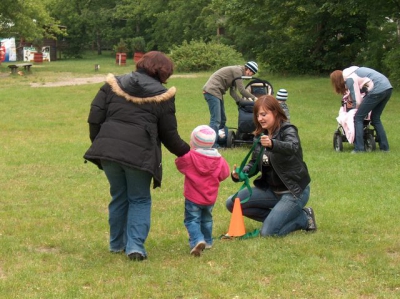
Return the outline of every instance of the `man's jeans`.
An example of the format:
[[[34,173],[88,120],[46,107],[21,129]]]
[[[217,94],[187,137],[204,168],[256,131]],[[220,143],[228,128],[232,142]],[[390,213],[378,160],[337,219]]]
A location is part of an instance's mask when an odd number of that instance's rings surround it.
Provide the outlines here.
[[[372,111],[371,116],[371,123],[374,127],[377,135],[377,139],[379,143],[380,150],[389,151],[389,146],[386,134],[380,118],[383,111],[392,94],[392,89],[390,89],[378,94],[369,94],[365,96],[355,115],[354,119],[355,125],[355,151],[365,151],[364,142],[363,131],[364,125],[363,125],[365,117],[367,116],[370,111]]]
[[[250,199],[241,206],[243,215],[249,218],[263,223],[260,232],[261,236],[282,236],[294,231],[302,229],[307,229],[308,225],[308,220],[304,211],[302,210],[308,201],[310,193],[310,188],[308,185],[298,199],[290,193],[286,193],[281,195],[277,195],[269,189],[262,189],[255,187],[252,188],[252,195]],[[242,189],[236,196],[241,200],[247,198],[250,192],[246,189]],[[226,202],[226,206],[229,211],[232,212],[234,202],[231,196]]]
[[[119,252],[125,250],[126,254],[137,252],[147,256],[144,245],[150,229],[151,207],[151,201],[150,186],[152,175],[148,172],[127,167],[118,163],[102,160],[102,165],[110,185],[110,193],[112,198],[109,204],[110,245],[110,252]]]
[[[213,147],[217,147],[218,136],[218,132],[220,128],[221,129],[225,127],[226,121],[226,117],[224,104],[223,100],[216,97],[208,93],[204,93],[204,97],[208,104],[210,113],[210,121],[209,125],[216,133],[217,139],[216,137],[216,142]]]

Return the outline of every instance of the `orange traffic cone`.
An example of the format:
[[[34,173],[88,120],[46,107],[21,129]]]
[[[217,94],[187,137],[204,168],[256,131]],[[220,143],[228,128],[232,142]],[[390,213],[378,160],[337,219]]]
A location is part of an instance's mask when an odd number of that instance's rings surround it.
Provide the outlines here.
[[[246,231],[245,230],[245,226],[243,217],[242,212],[240,200],[239,198],[235,198],[234,205],[232,213],[231,220],[228,233],[227,232],[226,236],[231,237],[239,237],[245,235]]]

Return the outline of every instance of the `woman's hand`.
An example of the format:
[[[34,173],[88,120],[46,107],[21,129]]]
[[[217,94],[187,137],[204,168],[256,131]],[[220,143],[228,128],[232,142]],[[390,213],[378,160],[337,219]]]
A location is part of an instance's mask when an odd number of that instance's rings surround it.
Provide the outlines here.
[[[236,179],[239,179],[239,176],[237,172],[236,171],[237,166],[238,165],[234,164],[232,173],[232,177]]]
[[[268,135],[262,135],[260,141],[262,146],[270,148],[272,148],[273,144],[271,139],[270,139]]]

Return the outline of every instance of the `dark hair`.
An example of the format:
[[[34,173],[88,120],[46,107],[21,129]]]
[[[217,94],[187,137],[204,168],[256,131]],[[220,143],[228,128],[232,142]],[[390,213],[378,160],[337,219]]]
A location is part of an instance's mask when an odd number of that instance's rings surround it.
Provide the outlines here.
[[[345,80],[344,82],[343,73],[341,70],[334,70],[330,75],[331,83],[334,89],[337,94],[344,95],[346,91]]]
[[[275,123],[272,128],[268,135],[273,135],[280,127],[281,123],[287,121],[287,117],[284,111],[281,107],[278,101],[273,96],[269,95],[263,95],[258,98],[254,105],[253,112],[253,120],[256,128],[253,133],[256,137],[265,131],[261,126],[258,121],[258,114],[260,109],[267,110],[271,111],[271,112],[275,117]]]
[[[136,70],[142,69],[150,76],[158,80],[162,83],[166,83],[168,79],[173,73],[174,66],[172,60],[163,53],[158,51],[150,51],[145,54],[136,64]]]

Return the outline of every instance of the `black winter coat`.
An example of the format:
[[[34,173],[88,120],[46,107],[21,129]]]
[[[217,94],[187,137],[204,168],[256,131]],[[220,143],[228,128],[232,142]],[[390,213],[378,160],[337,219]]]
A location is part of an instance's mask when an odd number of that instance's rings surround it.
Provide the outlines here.
[[[172,153],[178,156],[182,156],[190,150],[189,145],[181,139],[177,131],[177,122],[175,114],[175,86],[167,90],[158,80],[149,76],[141,70],[117,77],[111,74],[107,76],[106,83],[102,86],[92,102],[88,120],[92,144],[85,154],[83,158],[94,163],[101,169],[101,160],[109,160],[137,169],[152,173],[154,188],[161,186],[162,176],[162,166],[161,143]]]
[[[264,150],[270,164],[275,172],[286,187],[294,196],[299,197],[304,190],[311,181],[306,164],[303,160],[302,150],[297,128],[291,124],[286,122],[281,125],[280,129],[272,138],[273,148],[264,148],[259,141],[252,154],[252,157],[248,164],[243,168],[243,172],[248,172],[257,160],[260,150]],[[261,175],[254,180],[254,186],[261,188],[270,188],[265,178]],[[263,159],[260,159],[257,171],[251,176],[255,175],[262,170]]]

